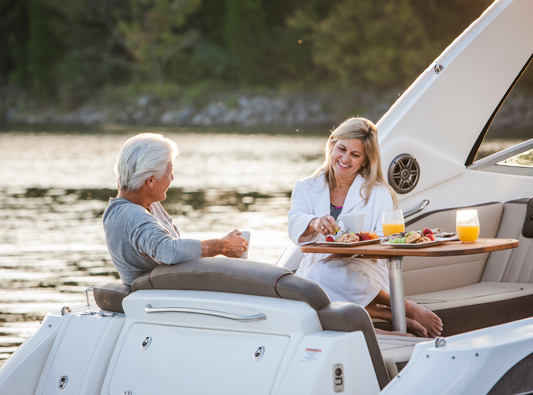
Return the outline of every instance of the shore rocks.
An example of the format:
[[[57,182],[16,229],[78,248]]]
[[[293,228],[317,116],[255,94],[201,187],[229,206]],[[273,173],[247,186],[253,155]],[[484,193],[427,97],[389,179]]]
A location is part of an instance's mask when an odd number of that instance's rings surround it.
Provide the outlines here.
[[[363,116],[377,122],[397,98],[397,93],[356,92],[339,95],[331,93],[304,92],[285,94],[253,94],[231,93],[217,94],[200,104],[185,103],[179,99],[172,100],[151,95],[144,95],[110,103],[103,98],[66,110],[59,105],[37,103],[22,95],[11,95],[7,101],[6,95],[0,94],[0,122],[7,124],[65,124],[97,125],[102,124],[131,124],[147,126],[227,126],[250,127],[275,126],[285,127],[334,125],[349,116]],[[533,129],[533,96],[522,96],[518,95],[509,99],[494,121],[493,126],[499,129],[525,130]]]
[[[117,102],[108,102],[103,98],[66,110],[60,105],[38,102],[22,94],[17,98],[11,95],[11,102],[7,106],[5,100],[0,103],[0,122],[8,124],[71,124],[94,125],[107,123],[124,124],[178,126],[236,126],[247,127],[276,126],[333,125],[340,119],[353,115],[365,116],[376,121],[393,103],[394,95],[382,95],[369,101],[368,96],[362,93],[344,94],[340,97],[336,97],[332,94],[321,94],[314,92],[279,94],[272,93],[262,94],[224,93],[215,95],[201,103],[185,103],[181,99],[172,100],[150,95],[144,95]]]

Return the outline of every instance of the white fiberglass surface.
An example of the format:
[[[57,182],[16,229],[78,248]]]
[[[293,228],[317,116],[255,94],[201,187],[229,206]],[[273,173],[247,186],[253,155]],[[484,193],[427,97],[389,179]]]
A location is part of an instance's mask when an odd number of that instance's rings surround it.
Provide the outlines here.
[[[378,124],[383,164],[386,170],[395,157],[403,153],[413,154],[420,161],[421,175],[417,191],[421,191],[460,175],[464,170],[464,165],[479,135],[517,76],[533,53],[533,41],[522,38],[533,36],[533,25],[528,18],[533,12],[533,2],[523,1],[502,1],[495,4],[435,60],[445,68],[437,75],[431,65],[404,94]]]
[[[126,389],[135,394],[159,394],[168,393],[199,394],[270,394],[279,368],[290,340],[289,336],[282,336],[177,327],[158,325],[134,324],[131,329],[125,342],[113,374],[110,387],[110,393],[123,393]],[[141,349],[141,341],[147,336],[151,336],[151,344],[145,349]],[[264,353],[260,358],[254,357],[259,347],[263,347]]]

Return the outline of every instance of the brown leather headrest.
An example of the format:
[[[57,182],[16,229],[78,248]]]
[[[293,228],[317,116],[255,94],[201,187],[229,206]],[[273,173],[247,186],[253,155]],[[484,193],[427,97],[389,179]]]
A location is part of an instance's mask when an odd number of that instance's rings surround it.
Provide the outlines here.
[[[144,274],[133,281],[131,288],[135,291],[143,289],[167,289],[209,291],[253,295],[304,301],[317,310],[330,303],[329,298],[321,287],[312,281],[295,275],[289,269],[275,265],[259,262],[221,257],[201,258],[174,265],[159,265],[150,272]]]
[[[132,288],[128,285],[124,284],[119,280],[108,282],[95,285],[93,293],[96,304],[103,310],[114,312],[124,313],[122,305],[122,300],[132,292]]]

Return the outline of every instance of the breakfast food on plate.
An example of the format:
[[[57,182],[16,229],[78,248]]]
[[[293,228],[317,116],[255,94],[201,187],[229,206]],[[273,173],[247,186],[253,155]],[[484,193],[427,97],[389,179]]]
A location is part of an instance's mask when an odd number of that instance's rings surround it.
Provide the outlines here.
[[[347,243],[351,243],[376,239],[379,239],[379,236],[375,232],[371,231],[363,231],[359,233],[349,232],[345,232],[341,235],[336,237],[330,235],[326,237],[326,241],[328,242]]]
[[[410,244],[415,242],[422,237],[424,237],[419,233],[411,233],[407,236],[406,240],[406,244]]]
[[[406,233],[404,237],[395,238],[388,241],[391,244],[417,244],[430,242],[435,241],[435,237],[433,231],[427,228],[422,231],[414,231]]]
[[[335,242],[344,243],[349,243],[358,242],[360,239],[358,235],[351,233],[345,233],[339,237],[335,240]]]

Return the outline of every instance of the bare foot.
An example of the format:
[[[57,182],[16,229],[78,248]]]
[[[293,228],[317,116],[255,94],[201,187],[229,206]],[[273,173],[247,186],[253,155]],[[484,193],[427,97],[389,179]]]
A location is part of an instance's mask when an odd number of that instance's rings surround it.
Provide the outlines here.
[[[420,324],[427,329],[427,336],[432,338],[436,337],[440,335],[443,327],[441,319],[435,314],[429,310],[418,304],[412,301],[406,300],[406,316],[416,321]]]
[[[375,333],[378,334],[393,336],[399,336],[410,337],[414,337],[414,335],[410,333],[405,333],[397,331],[388,331],[376,328],[375,329]]]
[[[406,318],[406,325],[408,330],[412,333],[418,337],[428,337],[428,334],[426,329],[422,324],[417,321],[410,318]]]

